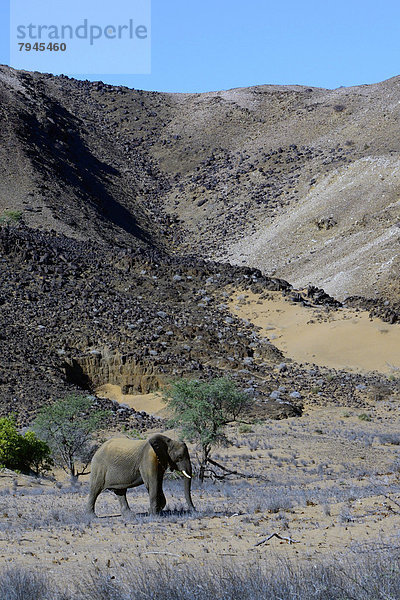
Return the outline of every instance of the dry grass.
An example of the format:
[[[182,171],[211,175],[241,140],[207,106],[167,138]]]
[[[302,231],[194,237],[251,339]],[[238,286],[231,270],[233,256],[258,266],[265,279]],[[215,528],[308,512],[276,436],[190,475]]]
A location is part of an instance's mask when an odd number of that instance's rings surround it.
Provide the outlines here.
[[[385,600],[398,598],[400,593],[400,570],[398,564],[398,548],[394,553],[387,550],[364,554],[350,553],[343,560],[298,567],[287,561],[248,566],[239,565],[231,561],[210,561],[195,569],[189,565],[177,568],[163,561],[150,565],[141,561],[122,565],[112,576],[95,568],[86,573],[82,573],[72,582],[55,582],[45,574],[32,572],[23,567],[8,569],[0,577],[0,587],[2,591],[2,600],[26,600],[36,598],[43,600],[140,600],[144,599],[155,600],[265,600],[281,598],[288,600],[342,600],[346,599],[357,600]]]
[[[43,570],[49,578],[52,600],[61,598],[89,600],[95,597],[91,587],[103,590],[96,598],[116,599],[201,597],[207,600],[215,588],[214,598],[275,598],[279,589],[283,598],[362,598],[362,586],[372,590],[370,598],[386,598],[373,590],[379,580],[387,580],[386,597],[396,598],[398,579],[393,562],[385,562],[384,553],[388,549],[394,557],[400,544],[397,528],[400,511],[400,451],[397,425],[390,412],[384,413],[381,403],[373,414],[373,422],[359,420],[356,410],[344,418],[342,408],[308,410],[302,418],[252,425],[252,432],[239,433],[239,427],[231,427],[228,433],[233,445],[217,450],[217,460],[248,476],[215,482],[207,481],[202,487],[195,479],[192,493],[197,512],[186,513],[182,481],[167,477],[164,486],[169,508],[162,516],[148,516],[148,494],[143,486],[128,493],[132,514],[125,520],[120,516],[117,498],[110,492],[100,495],[97,507],[99,518],[89,519],[84,512],[88,482],[72,487],[69,482],[51,481],[0,473],[0,571],[9,583],[16,576],[23,586],[41,586],[41,579],[29,579],[28,574]],[[376,548],[383,561],[372,570],[367,566],[371,556],[376,560]],[[140,597],[134,581],[147,581],[149,586]],[[273,538],[263,544],[257,545],[274,532],[297,543]],[[64,590],[61,584],[66,581],[78,585]],[[226,579],[221,579],[221,560],[229,563],[222,568]],[[27,594],[14,598],[46,597]],[[152,581],[158,581],[158,597]],[[196,451],[192,449],[193,460],[196,464]]]

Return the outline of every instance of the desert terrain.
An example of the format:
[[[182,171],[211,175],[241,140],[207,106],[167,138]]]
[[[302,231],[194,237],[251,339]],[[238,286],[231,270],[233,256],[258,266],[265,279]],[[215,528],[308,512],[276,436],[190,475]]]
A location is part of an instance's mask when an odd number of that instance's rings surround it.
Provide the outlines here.
[[[217,447],[211,456],[236,474],[216,472],[201,485],[195,475],[192,492],[196,512],[186,513],[182,481],[169,472],[165,477],[166,509],[160,517],[148,516],[148,495],[143,485],[127,494],[132,513],[123,519],[116,497],[109,491],[99,496],[96,519],[85,515],[88,475],[73,484],[58,466],[41,478],[0,468],[0,598],[6,600],[111,600],[211,598],[332,600],[338,598],[391,600],[400,596],[398,565],[400,509],[400,371],[399,200],[399,77],[373,85],[329,90],[299,86],[264,86],[198,94],[162,94],[0,67],[0,417],[13,414],[22,433],[31,426],[40,408],[74,393],[91,397],[93,408],[108,409],[109,419],[95,441],[118,435],[145,439],[159,430],[177,438],[179,430],[168,430],[168,407],[162,395],[172,380],[228,377],[252,399],[243,421],[227,426],[228,446]],[[199,448],[189,445],[196,476]]]
[[[262,335],[268,339],[287,356],[297,363],[306,363],[354,372],[366,373],[374,371],[393,376],[400,373],[400,328],[395,324],[385,323],[380,319],[371,317],[367,311],[345,307],[333,310],[315,307],[308,307],[298,303],[289,303],[277,292],[270,292],[265,299],[249,291],[232,298],[231,309],[233,314],[259,327]]]
[[[0,213],[14,210],[29,227],[55,231],[76,239],[129,247],[155,245],[177,254],[193,254],[212,260],[260,269],[266,275],[284,278],[297,288],[315,284],[341,300],[356,295],[398,302],[399,170],[399,76],[371,85],[331,90],[301,86],[268,85],[198,94],[155,93],[52,75],[19,71],[0,66],[0,94],[1,144]]]
[[[0,483],[1,546],[0,559],[3,567],[21,565],[30,569],[43,570],[55,580],[69,582],[69,590],[87,570],[96,569],[118,579],[126,569],[141,562],[165,561],[171,566],[194,565],[198,567],[224,559],[242,565],[258,563],[269,568],[283,559],[303,565],[333,559],[339,563],[353,553],[357,558],[368,552],[399,548],[399,433],[397,419],[398,399],[385,398],[379,401],[369,400],[368,411],[358,409],[305,407],[303,417],[250,425],[244,434],[238,425],[229,429],[230,447],[218,450],[217,457],[227,466],[244,474],[225,480],[195,484],[192,493],[197,512],[190,514],[185,512],[182,481],[167,477],[164,486],[168,502],[164,517],[147,516],[148,496],[143,486],[127,493],[132,512],[128,520],[121,517],[116,497],[110,491],[99,496],[97,510],[99,518],[89,519],[84,513],[87,490],[86,477],[75,488],[57,472],[57,480],[37,479],[8,472],[1,472]],[[265,541],[273,532],[282,537]]]

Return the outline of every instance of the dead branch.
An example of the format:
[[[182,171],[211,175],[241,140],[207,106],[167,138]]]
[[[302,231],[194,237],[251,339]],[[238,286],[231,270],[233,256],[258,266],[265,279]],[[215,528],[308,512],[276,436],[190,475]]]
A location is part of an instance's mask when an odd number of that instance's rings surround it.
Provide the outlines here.
[[[261,475],[248,473],[248,474],[237,472],[239,471],[234,471],[227,468],[208,457],[207,462],[208,462],[214,465],[223,470],[227,473],[227,475],[231,474],[240,477],[248,478],[252,478],[265,481],[269,481],[269,479]],[[223,476],[215,476],[218,478],[223,479]]]
[[[215,466],[216,466],[230,474],[241,475],[246,476],[235,471],[233,471],[227,468],[210,458],[208,458],[207,461]]]
[[[183,556],[181,555],[180,555],[168,552],[158,551],[148,551],[141,554],[143,554],[150,555],[148,554],[157,555],[167,555],[169,556],[181,558]]]
[[[263,477],[258,475],[241,473],[237,471],[231,470],[218,463],[214,460],[208,457],[207,462],[210,463],[226,472],[228,476],[230,474],[235,475],[241,477],[249,478],[264,479],[268,481],[268,479],[264,478]],[[217,478],[224,478],[221,476],[217,476]]]
[[[384,492],[383,495],[385,498],[399,507],[400,507],[400,502],[399,502],[395,500],[386,494]],[[392,511],[395,512],[397,511]],[[391,510],[393,510],[392,508]]]
[[[271,535],[257,543],[254,547],[256,547],[264,544],[270,540],[271,538],[275,537],[281,540],[286,541],[290,544],[296,543],[300,543],[300,541],[293,540],[292,538],[288,537],[284,537],[279,534],[275,532],[271,534]]]
[[[388,495],[382,490],[382,486],[378,486],[373,480],[372,478],[369,478],[369,481],[373,484],[375,488],[379,493],[381,495],[382,495],[388,500],[399,507],[400,509],[400,502],[399,502],[396,500],[395,500]],[[390,507],[389,507],[391,510],[397,514],[400,514],[396,511],[394,511],[394,509]]]
[[[217,474],[214,470],[210,468],[206,468],[204,471],[204,475],[206,475],[212,478],[223,481],[230,473],[223,474],[221,475]]]

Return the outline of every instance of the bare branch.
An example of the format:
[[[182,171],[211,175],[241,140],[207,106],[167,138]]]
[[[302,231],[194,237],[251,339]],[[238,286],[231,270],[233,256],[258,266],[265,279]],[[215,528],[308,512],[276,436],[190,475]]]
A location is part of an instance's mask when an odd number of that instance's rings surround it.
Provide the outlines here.
[[[388,495],[384,493],[383,494],[383,495],[385,498],[399,507],[400,507],[400,502],[397,501],[392,498]],[[397,515],[398,513],[398,511],[394,511],[394,509],[390,509],[394,512],[396,512]]]
[[[290,544],[296,543],[300,543],[300,541],[293,540],[292,538],[288,537],[284,537],[279,534],[275,532],[271,534],[271,535],[257,543],[254,547],[256,547],[264,544],[270,540],[271,538],[275,537],[281,540],[286,541]]]
[[[240,473],[241,472],[231,470],[218,463],[212,459],[208,457],[207,462],[212,464],[216,466],[229,474],[235,475],[240,477],[251,478],[262,479],[268,481],[268,479],[263,477],[264,476],[259,475]]]
[[[168,552],[158,551],[149,551],[142,553],[148,555],[150,554],[155,555],[165,555],[174,557],[178,557],[179,558],[183,556],[181,555],[180,555]]]

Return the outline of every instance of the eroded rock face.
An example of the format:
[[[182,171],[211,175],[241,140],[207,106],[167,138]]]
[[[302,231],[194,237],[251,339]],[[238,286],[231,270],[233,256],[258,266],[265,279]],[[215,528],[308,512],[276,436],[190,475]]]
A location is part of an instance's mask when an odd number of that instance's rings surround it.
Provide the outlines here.
[[[100,350],[92,350],[65,363],[66,376],[69,381],[77,383],[81,382],[93,388],[97,388],[107,383],[120,386],[123,394],[132,394],[137,393],[146,394],[159,389],[166,383],[166,377],[156,370],[156,366],[150,362],[137,362],[134,355],[123,355],[117,350],[111,353],[107,347]]]

